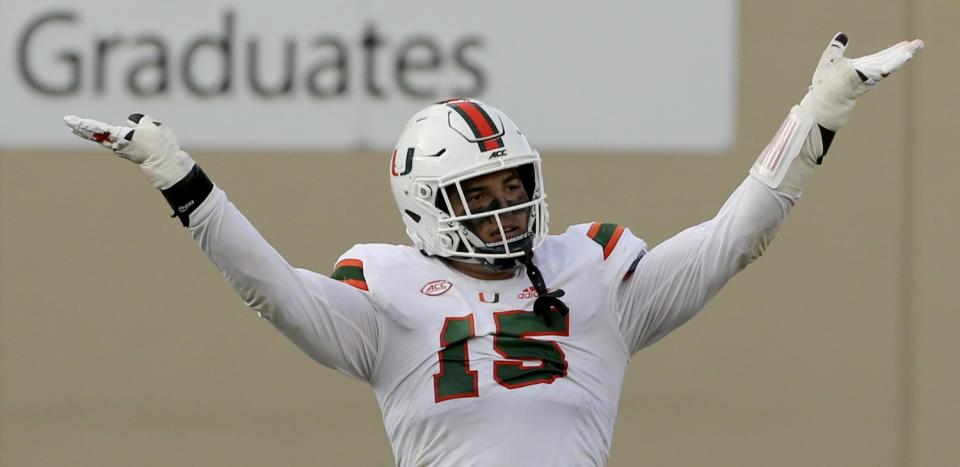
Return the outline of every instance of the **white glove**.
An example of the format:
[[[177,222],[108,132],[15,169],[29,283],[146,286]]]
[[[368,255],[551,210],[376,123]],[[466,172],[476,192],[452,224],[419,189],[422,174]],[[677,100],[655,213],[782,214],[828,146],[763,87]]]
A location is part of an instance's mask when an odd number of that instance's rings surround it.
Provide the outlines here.
[[[844,33],[838,33],[832,39],[823,53],[815,70],[809,90],[799,105],[809,112],[818,124],[829,130],[836,131],[843,126],[858,97],[864,94],[880,81],[901,68],[923,48],[924,44],[921,40],[903,41],[875,54],[855,59],[845,58],[843,54],[848,44],[848,38]]]
[[[111,149],[121,157],[138,164],[141,171],[155,188],[162,190],[168,189],[186,176],[195,164],[194,160],[185,152],[180,150],[177,138],[172,130],[147,116],[140,114],[131,114],[127,122],[131,126],[114,126],[96,120],[81,118],[72,115],[64,116],[64,123],[79,137],[96,142],[102,146]]]
[[[804,189],[808,178],[828,150],[836,131],[843,126],[858,97],[864,94],[881,80],[900,68],[923,48],[923,41],[901,42],[887,49],[872,55],[856,59],[848,59],[842,55],[849,41],[845,34],[839,32],[832,39],[823,53],[814,73],[811,86],[799,106],[794,107],[771,141],[762,152],[750,170],[752,176],[771,188],[798,198]]]

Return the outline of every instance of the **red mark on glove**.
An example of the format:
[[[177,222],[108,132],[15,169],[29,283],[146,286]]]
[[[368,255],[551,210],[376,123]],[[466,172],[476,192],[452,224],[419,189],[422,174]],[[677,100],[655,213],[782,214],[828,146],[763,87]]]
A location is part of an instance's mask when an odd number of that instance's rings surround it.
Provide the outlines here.
[[[109,142],[111,136],[109,132],[104,132],[100,133],[96,133],[92,135],[92,138],[95,142],[102,143],[105,141]]]

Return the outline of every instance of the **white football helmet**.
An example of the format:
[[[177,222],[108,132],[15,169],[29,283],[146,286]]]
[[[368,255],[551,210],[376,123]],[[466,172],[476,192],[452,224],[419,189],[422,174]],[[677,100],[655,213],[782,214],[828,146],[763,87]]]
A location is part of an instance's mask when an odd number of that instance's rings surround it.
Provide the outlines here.
[[[536,250],[548,233],[548,214],[539,153],[531,148],[525,137],[513,121],[502,112],[475,99],[454,99],[431,105],[417,112],[407,123],[394,149],[390,164],[391,188],[408,234],[417,248],[429,255],[483,264],[493,269],[515,268],[518,263],[512,259],[523,256],[525,250]],[[471,212],[461,184],[468,179],[506,169],[514,169],[521,180],[529,200],[519,204],[494,208],[483,212]],[[504,213],[525,210],[529,215],[526,232],[507,239],[500,216]],[[491,216],[500,232],[500,240],[486,244],[467,227],[468,221],[479,220],[488,221]],[[465,213],[457,216],[448,193],[459,197]]]

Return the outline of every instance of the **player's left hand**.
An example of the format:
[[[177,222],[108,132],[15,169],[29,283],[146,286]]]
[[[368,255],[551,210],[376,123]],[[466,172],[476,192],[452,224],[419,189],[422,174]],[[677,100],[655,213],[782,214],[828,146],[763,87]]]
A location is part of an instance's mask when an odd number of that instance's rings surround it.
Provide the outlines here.
[[[924,47],[924,42],[918,39],[910,41],[903,41],[874,54],[854,59],[843,56],[849,41],[845,33],[839,33],[834,36],[821,56],[808,92],[799,105],[809,111],[820,125],[830,130],[837,131],[844,124],[857,99],[885,78],[900,69]]]

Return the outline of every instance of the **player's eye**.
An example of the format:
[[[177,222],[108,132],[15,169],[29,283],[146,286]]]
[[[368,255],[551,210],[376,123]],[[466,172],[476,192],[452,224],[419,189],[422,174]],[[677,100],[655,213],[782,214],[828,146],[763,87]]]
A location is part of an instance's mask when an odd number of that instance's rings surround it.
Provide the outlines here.
[[[466,195],[468,204],[472,207],[476,205],[481,205],[486,198],[486,194],[482,192],[474,192]]]
[[[505,187],[505,191],[509,197],[511,201],[515,201],[520,200],[524,201],[528,200],[528,196],[522,184],[518,182],[519,183],[512,183],[506,186]]]

